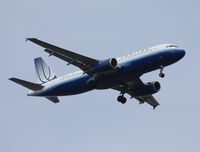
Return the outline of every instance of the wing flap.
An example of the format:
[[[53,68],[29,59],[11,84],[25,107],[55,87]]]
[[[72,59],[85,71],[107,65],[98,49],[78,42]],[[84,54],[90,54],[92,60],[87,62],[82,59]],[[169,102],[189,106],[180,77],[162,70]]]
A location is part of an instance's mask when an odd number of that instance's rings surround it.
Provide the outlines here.
[[[46,49],[44,51],[50,54],[50,56],[52,55],[57,57],[71,64],[76,66],[85,71],[93,65],[99,62],[98,60],[82,55],[71,51],[67,50],[64,49],[53,45],[43,41],[39,40],[35,38],[30,38],[26,39],[44,48]]]
[[[147,103],[153,107],[154,110],[158,105],[160,105],[156,99],[151,95],[147,96],[145,96],[133,97],[136,99],[141,103],[147,102]]]
[[[88,66],[87,66],[85,62],[86,61],[82,62],[78,60],[68,56],[62,53],[56,52],[51,51],[53,50],[45,49],[44,51],[50,54],[51,55],[52,55],[61,59],[67,62],[69,63],[67,64],[73,64],[73,65],[78,67],[83,70],[87,69],[88,68],[86,67],[90,67],[88,63]]]

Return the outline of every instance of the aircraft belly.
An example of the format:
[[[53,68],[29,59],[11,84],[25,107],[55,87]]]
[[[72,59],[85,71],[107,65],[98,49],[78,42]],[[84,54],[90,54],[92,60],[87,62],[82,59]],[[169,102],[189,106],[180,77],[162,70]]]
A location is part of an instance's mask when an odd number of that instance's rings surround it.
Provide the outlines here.
[[[49,95],[58,96],[73,95],[83,93],[91,90],[94,88],[92,88],[86,84],[86,79],[82,78],[84,79],[76,79],[66,82],[65,82],[54,87],[53,87],[49,93]]]
[[[62,86],[59,90],[61,91],[58,91],[58,94],[63,95],[74,95],[82,93],[87,92],[93,89],[93,88],[88,87],[90,86],[86,86],[86,84],[85,84],[78,83],[74,84],[74,86],[66,86],[62,88]]]

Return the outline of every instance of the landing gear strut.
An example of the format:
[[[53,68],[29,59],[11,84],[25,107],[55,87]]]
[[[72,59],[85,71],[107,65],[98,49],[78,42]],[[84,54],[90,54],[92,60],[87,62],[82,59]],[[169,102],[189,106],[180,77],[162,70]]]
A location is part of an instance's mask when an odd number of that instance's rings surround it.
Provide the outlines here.
[[[127,100],[124,96],[123,94],[119,96],[118,95],[117,101],[123,103],[121,104],[125,104]]]
[[[159,76],[162,78],[166,77],[165,76],[164,72],[163,74],[164,66],[161,65],[160,67],[160,71]]]

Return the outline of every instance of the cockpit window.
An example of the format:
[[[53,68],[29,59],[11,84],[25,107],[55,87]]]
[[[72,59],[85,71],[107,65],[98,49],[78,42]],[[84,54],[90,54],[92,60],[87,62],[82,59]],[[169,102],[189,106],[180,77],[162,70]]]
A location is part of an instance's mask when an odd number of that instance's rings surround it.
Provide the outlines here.
[[[179,47],[173,44],[171,44],[166,46],[167,48],[172,47]]]

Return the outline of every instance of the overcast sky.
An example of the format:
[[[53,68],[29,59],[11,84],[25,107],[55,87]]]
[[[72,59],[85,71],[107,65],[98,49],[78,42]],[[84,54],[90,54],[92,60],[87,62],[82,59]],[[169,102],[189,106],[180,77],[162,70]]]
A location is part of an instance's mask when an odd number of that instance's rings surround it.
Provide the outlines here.
[[[200,42],[200,0],[151,0],[147,1],[141,0],[103,0],[99,1],[89,0],[57,1],[37,0],[32,1],[22,0],[13,1],[9,0],[0,0],[0,52],[1,83],[0,118],[0,152],[35,152],[44,151],[53,152],[57,151],[80,152],[150,152],[177,152],[200,151],[200,109],[199,82],[200,74],[199,70]],[[26,89],[7,80],[13,76],[36,82],[36,76],[33,61],[35,57],[41,56],[54,70],[58,76],[66,74],[78,69],[72,66],[66,66],[65,62],[54,57],[49,58],[42,48],[30,42],[25,42],[25,37],[35,37],[70,50],[98,59],[104,59],[127,54],[131,52],[158,44],[170,42],[176,44],[186,50],[186,55],[181,61],[163,70],[167,76],[163,79],[159,78],[157,71],[145,75],[141,78],[146,82],[159,81],[163,88],[155,96],[161,105],[154,110],[148,104],[140,105],[133,99],[123,105],[117,102],[116,99],[119,93],[113,90],[95,91],[75,96],[61,97],[59,104],[54,104],[43,98],[26,96]]]

